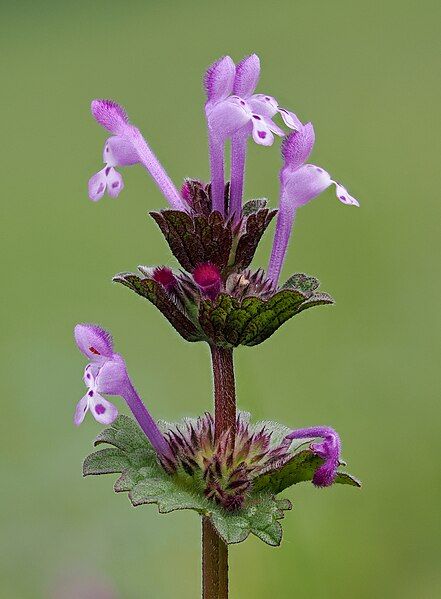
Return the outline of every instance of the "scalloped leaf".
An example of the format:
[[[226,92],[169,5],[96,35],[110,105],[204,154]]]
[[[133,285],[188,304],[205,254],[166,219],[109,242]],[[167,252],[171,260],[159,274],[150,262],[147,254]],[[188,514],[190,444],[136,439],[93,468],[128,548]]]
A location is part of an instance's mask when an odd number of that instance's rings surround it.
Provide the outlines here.
[[[261,208],[256,211],[251,210],[249,216],[246,217],[244,230],[241,234],[238,241],[233,261],[232,262],[236,270],[241,270],[246,268],[250,265],[256,251],[258,245],[265,231],[277,212],[277,210],[272,210],[266,208]],[[259,200],[254,200],[254,202],[259,202]]]
[[[311,295],[319,287],[320,283],[315,277],[302,273],[295,273],[282,285],[281,289],[296,289],[302,292]]]
[[[133,506],[156,503],[160,513],[167,513],[177,510],[190,509],[210,518],[218,533],[226,543],[238,543],[244,541],[252,533],[267,544],[275,546],[280,544],[282,536],[282,529],[278,521],[284,517],[284,512],[292,507],[290,501],[276,499],[273,494],[265,490],[250,494],[245,506],[239,511],[231,513],[205,498],[202,492],[201,481],[196,477],[190,477],[182,473],[171,476],[166,473],[157,461],[155,452],[134,421],[125,415],[120,415],[110,427],[98,435],[94,445],[109,443],[112,447],[98,450],[87,457],[83,465],[83,476],[116,473],[122,473],[114,485],[115,492],[128,492]]]
[[[256,199],[252,199],[247,201],[243,206],[242,211],[242,216],[247,217],[254,213],[267,207],[268,200],[265,198],[258,198]]]
[[[201,301],[199,313],[199,321],[207,336],[215,341],[219,346],[234,347],[241,345],[253,346],[261,343],[271,336],[281,325],[296,314],[315,305],[326,304],[333,304],[333,299],[327,294],[308,294],[295,289],[284,289],[276,293],[270,298],[265,300],[257,297],[247,297],[241,301],[226,294],[221,293],[214,302],[209,300]]]
[[[213,212],[208,215],[200,214],[192,216],[183,211],[171,210],[166,210],[159,212],[151,212],[150,214],[160,228],[169,245],[172,252],[183,268],[191,273],[198,264],[206,262],[211,262],[223,270],[228,262],[233,240],[231,228],[219,212]]]
[[[276,494],[293,485],[302,482],[312,480],[315,470],[323,463],[323,459],[313,453],[309,450],[303,450],[293,455],[291,459],[280,468],[260,475],[254,479],[253,487],[255,491],[264,490],[269,491]],[[348,473],[338,473],[336,478],[335,483],[352,485],[360,488],[362,483]]]

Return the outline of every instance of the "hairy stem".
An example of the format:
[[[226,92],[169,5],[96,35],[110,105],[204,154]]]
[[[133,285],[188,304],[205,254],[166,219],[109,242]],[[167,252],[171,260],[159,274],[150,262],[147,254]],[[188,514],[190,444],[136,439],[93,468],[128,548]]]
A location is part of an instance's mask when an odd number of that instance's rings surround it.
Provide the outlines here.
[[[218,438],[225,431],[230,430],[234,439],[236,424],[236,407],[233,356],[231,349],[225,349],[212,346],[211,351],[214,387],[215,419],[215,437]],[[203,584],[203,599],[228,599],[228,547],[219,536],[208,518],[204,517],[202,523],[202,562]]]
[[[211,346],[211,352],[213,372],[214,390],[215,416],[215,437],[218,438],[225,431],[229,429],[234,438],[236,426],[236,408],[235,385],[233,359],[233,354],[232,349],[227,349]]]
[[[203,599],[228,599],[228,547],[220,538],[208,517],[204,517],[202,521],[202,545],[203,593]]]

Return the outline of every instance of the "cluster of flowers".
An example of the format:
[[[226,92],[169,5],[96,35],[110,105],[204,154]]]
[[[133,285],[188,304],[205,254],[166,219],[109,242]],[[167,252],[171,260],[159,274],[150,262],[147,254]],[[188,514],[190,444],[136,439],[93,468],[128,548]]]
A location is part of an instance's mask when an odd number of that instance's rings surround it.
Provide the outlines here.
[[[221,292],[234,298],[252,296],[266,298],[277,292],[280,274],[285,258],[297,208],[305,205],[334,183],[337,197],[344,204],[359,206],[358,202],[322,168],[307,162],[314,146],[315,134],[311,123],[303,124],[294,113],[280,106],[274,97],[255,93],[260,74],[259,58],[253,54],[236,65],[230,57],[225,56],[208,68],[204,81],[207,97],[205,108],[208,129],[211,181],[207,185],[197,181],[186,181],[181,189],[177,189],[137,127],[131,124],[123,108],[111,100],[92,101],[92,113],[97,122],[112,134],[105,142],[103,156],[105,166],[89,180],[89,197],[96,202],[106,193],[116,198],[124,187],[122,176],[115,168],[138,164],[145,167],[167,200],[171,210],[156,217],[165,235],[169,233],[167,217],[177,219],[177,213],[193,222],[202,214],[212,226],[219,226],[226,244],[225,261],[220,265],[209,259],[185,267],[191,274],[177,275],[169,268],[141,268],[147,279],[154,281],[176,305],[195,290],[208,302],[214,302]],[[183,432],[170,430],[164,434],[151,416],[131,383],[123,358],[114,351],[110,335],[96,325],[80,324],[74,329],[77,346],[89,360],[84,377],[88,390],[77,406],[74,421],[79,426],[88,409],[101,424],[110,424],[117,417],[117,408],[101,395],[118,395],[123,397],[156,452],[166,472],[200,469],[207,483],[205,494],[227,507],[239,506],[249,485],[251,470],[262,468],[276,458],[283,462],[293,439],[323,439],[310,445],[310,450],[325,460],[315,473],[313,481],[318,487],[333,484],[340,461],[340,439],[333,429],[320,427],[295,430],[285,437],[278,448],[270,448],[269,438],[264,429],[258,436],[250,434],[245,423],[238,421],[235,445],[231,446],[227,437],[214,439],[212,418],[208,414],[200,420],[198,427]],[[274,134],[283,137],[282,150],[283,164],[280,174],[280,196],[274,240],[267,271],[247,271],[255,246],[248,259],[231,263],[228,259],[241,236],[251,234],[246,228],[247,219],[242,203],[247,142],[250,137],[258,144],[268,146],[274,142]],[[224,163],[226,143],[231,140],[231,182],[226,184]],[[256,238],[255,247],[269,221],[269,212],[266,208],[262,217],[265,222]],[[291,132],[287,135],[273,120],[278,114]],[[178,297],[177,287],[186,291]],[[223,253],[215,247],[212,255]]]
[[[336,431],[328,427],[318,427],[293,430],[275,447],[270,444],[271,436],[264,427],[256,433],[251,433],[246,420],[238,416],[234,444],[227,432],[215,440],[214,422],[210,413],[198,419],[196,426],[189,424],[184,431],[173,426],[163,433],[147,409],[131,382],[124,360],[120,354],[114,352],[111,335],[96,325],[79,323],[75,328],[75,338],[79,349],[90,361],[85,368],[84,379],[88,391],[77,404],[73,422],[80,426],[89,410],[99,423],[109,425],[116,419],[119,410],[102,395],[122,396],[157,454],[160,463],[168,473],[172,474],[181,469],[190,475],[200,472],[205,483],[204,495],[229,509],[236,509],[241,506],[252,483],[252,478],[272,466],[280,467],[288,461],[290,445],[294,439],[312,439],[321,437],[324,441],[310,444],[310,450],[325,460],[314,474],[313,483],[320,488],[333,484],[340,463],[340,440]]]

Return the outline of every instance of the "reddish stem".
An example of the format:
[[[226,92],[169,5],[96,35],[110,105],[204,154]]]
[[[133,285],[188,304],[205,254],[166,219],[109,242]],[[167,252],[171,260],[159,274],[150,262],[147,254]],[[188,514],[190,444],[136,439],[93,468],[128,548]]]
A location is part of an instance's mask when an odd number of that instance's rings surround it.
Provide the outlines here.
[[[213,371],[215,412],[215,436],[216,440],[225,431],[230,430],[234,440],[236,425],[236,406],[234,373],[232,349],[225,349],[212,346],[211,352]],[[208,517],[204,517],[202,521],[202,561],[203,583],[203,599],[228,599],[228,545],[220,538]]]

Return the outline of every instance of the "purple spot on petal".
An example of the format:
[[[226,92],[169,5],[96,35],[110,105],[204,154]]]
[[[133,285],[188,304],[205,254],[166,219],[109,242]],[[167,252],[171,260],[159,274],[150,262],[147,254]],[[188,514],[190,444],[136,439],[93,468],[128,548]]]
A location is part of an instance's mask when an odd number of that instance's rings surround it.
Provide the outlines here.
[[[346,197],[342,195],[338,197],[340,198],[339,199],[343,201],[346,201]]]
[[[119,182],[115,182],[112,184],[112,188],[116,188],[119,187]]]
[[[104,185],[105,184],[101,183],[98,188],[96,192],[98,194],[100,194],[104,189]]]
[[[259,120],[260,122],[261,118],[261,117],[255,114],[252,115],[252,116],[255,120]]]
[[[265,131],[258,131],[258,136],[263,139],[265,138],[267,134],[266,133]]]
[[[104,414],[106,410],[106,408],[101,404],[97,404],[95,407],[95,412],[99,415]]]
[[[94,393],[93,390],[90,390],[88,393],[89,396],[92,397],[93,397]]]
[[[245,106],[243,105],[245,105],[245,101],[241,100],[240,101],[241,105]]]
[[[321,173],[323,172],[323,169],[317,167],[316,170]]]
[[[90,379],[91,377],[90,373],[87,373],[86,376],[87,379]]]
[[[265,97],[266,102],[267,101],[271,101],[271,98],[269,97]]]
[[[105,174],[107,177],[110,171],[111,167],[107,167],[105,170]]]
[[[106,146],[105,151],[107,154],[109,152],[109,148],[110,147]]]

